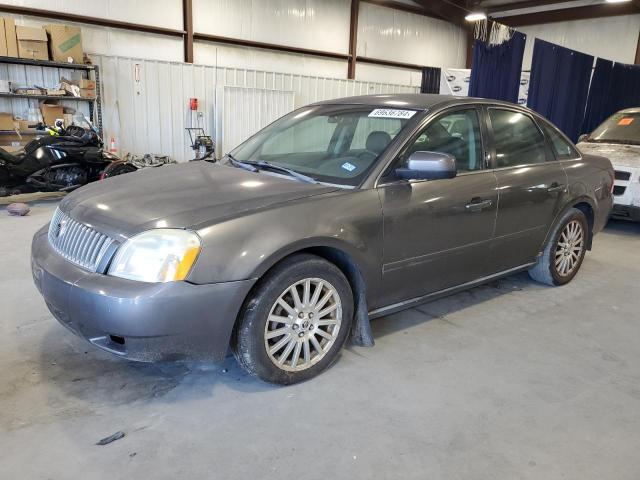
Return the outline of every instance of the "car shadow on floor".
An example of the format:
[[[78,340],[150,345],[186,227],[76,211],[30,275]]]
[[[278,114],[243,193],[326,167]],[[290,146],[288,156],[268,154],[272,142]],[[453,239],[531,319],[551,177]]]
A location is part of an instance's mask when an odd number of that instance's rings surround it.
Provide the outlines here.
[[[401,312],[372,320],[371,324],[374,338],[380,338],[433,320],[448,321],[447,316],[458,311],[472,307],[511,293],[525,289],[541,289],[552,288],[533,281],[525,271],[475,287],[437,300],[431,301],[410,309],[411,315]]]
[[[640,235],[640,222],[633,222],[625,220],[610,219],[605,227],[604,232],[630,236],[636,236]]]
[[[57,389],[53,394],[76,399],[92,405],[122,405],[134,402],[147,403],[157,401],[173,402],[179,399],[208,398],[214,396],[216,387],[224,385],[246,393],[266,391],[276,387],[259,381],[251,377],[238,366],[232,356],[219,363],[207,362],[167,362],[147,363],[135,362],[115,357],[74,336],[58,325],[53,325],[48,331],[42,344],[39,361],[36,366],[40,380]]]
[[[134,402],[147,403],[157,401],[171,402],[188,399],[214,397],[216,388],[221,385],[247,393],[257,393],[280,387],[267,384],[249,375],[239,367],[233,356],[229,355],[220,363],[206,362],[170,362],[148,363],[134,362],[115,357],[74,336],[57,324],[51,326],[43,340],[38,367],[41,380],[56,388],[56,394],[92,405],[122,405]],[[453,312],[526,288],[548,288],[531,281],[525,272],[491,282],[481,286],[413,308],[410,315],[400,313],[372,320],[373,338],[379,338],[436,319],[447,321],[446,317]]]

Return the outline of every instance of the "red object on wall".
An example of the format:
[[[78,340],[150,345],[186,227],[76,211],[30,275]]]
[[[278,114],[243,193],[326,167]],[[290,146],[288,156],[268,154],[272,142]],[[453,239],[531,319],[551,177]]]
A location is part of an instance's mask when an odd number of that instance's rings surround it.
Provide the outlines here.
[[[198,109],[198,99],[196,98],[191,98],[190,101],[190,110],[195,111],[199,110]]]

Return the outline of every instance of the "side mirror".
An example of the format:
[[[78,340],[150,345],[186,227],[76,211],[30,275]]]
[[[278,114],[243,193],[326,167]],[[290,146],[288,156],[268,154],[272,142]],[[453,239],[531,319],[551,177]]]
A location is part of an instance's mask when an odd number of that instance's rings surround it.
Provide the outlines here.
[[[429,151],[419,151],[414,153],[409,157],[406,167],[396,169],[395,172],[398,177],[407,180],[427,179],[428,180],[454,178],[457,174],[457,170],[455,158],[449,154]]]
[[[581,134],[578,139],[578,143],[581,142],[588,140],[589,136],[589,134]]]

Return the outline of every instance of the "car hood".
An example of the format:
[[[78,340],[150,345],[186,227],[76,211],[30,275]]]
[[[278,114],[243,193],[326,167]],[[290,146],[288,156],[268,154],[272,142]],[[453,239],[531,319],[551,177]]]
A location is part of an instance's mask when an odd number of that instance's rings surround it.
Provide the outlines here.
[[[59,207],[78,221],[121,239],[152,228],[196,228],[277,204],[337,190],[338,188],[300,182],[290,178],[263,172],[259,173],[209,162],[200,161],[146,169],[90,184],[75,191],[64,199]]]
[[[635,168],[640,168],[640,145],[634,145],[610,143],[581,142],[576,145],[584,154],[594,154],[603,156],[609,159],[614,166],[621,166]]]

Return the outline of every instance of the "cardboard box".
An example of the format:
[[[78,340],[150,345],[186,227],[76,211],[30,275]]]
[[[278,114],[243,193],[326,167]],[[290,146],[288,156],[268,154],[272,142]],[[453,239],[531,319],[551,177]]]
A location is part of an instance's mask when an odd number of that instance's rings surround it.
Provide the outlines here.
[[[25,149],[23,145],[4,145],[0,147],[10,153],[16,153],[21,151]]]
[[[18,120],[14,122],[17,123],[17,128],[20,133],[27,133],[36,132],[35,126],[34,128],[30,127],[30,125],[34,125],[36,123],[34,122],[30,122],[27,120]]]
[[[5,22],[4,18],[0,17],[0,56],[7,56],[8,51],[7,50],[7,43],[5,33]]]
[[[57,119],[63,119],[63,107],[60,105],[43,102],[40,104],[40,108],[43,118],[45,126],[54,126]]]
[[[80,89],[95,90],[96,88],[96,83],[94,80],[83,78],[81,78],[78,82],[78,87],[79,85]]]
[[[82,64],[84,55],[82,45],[81,31],[79,27],[52,24],[45,27],[48,36],[51,59],[58,62]]]
[[[92,89],[81,89],[80,92],[80,96],[83,98],[95,98],[96,96],[96,90]]]
[[[4,112],[0,113],[0,130],[5,131],[12,131],[16,129],[16,127],[14,123],[13,115],[10,113],[9,113]]]
[[[31,27],[17,26],[16,29],[16,33],[18,45],[18,53],[20,58],[24,58],[42,60],[49,60],[47,35],[44,29]]]
[[[7,47],[7,56],[12,57],[18,57],[18,52],[17,39],[16,28],[14,19],[3,17],[4,25],[4,31],[0,33],[0,34],[4,35]]]

